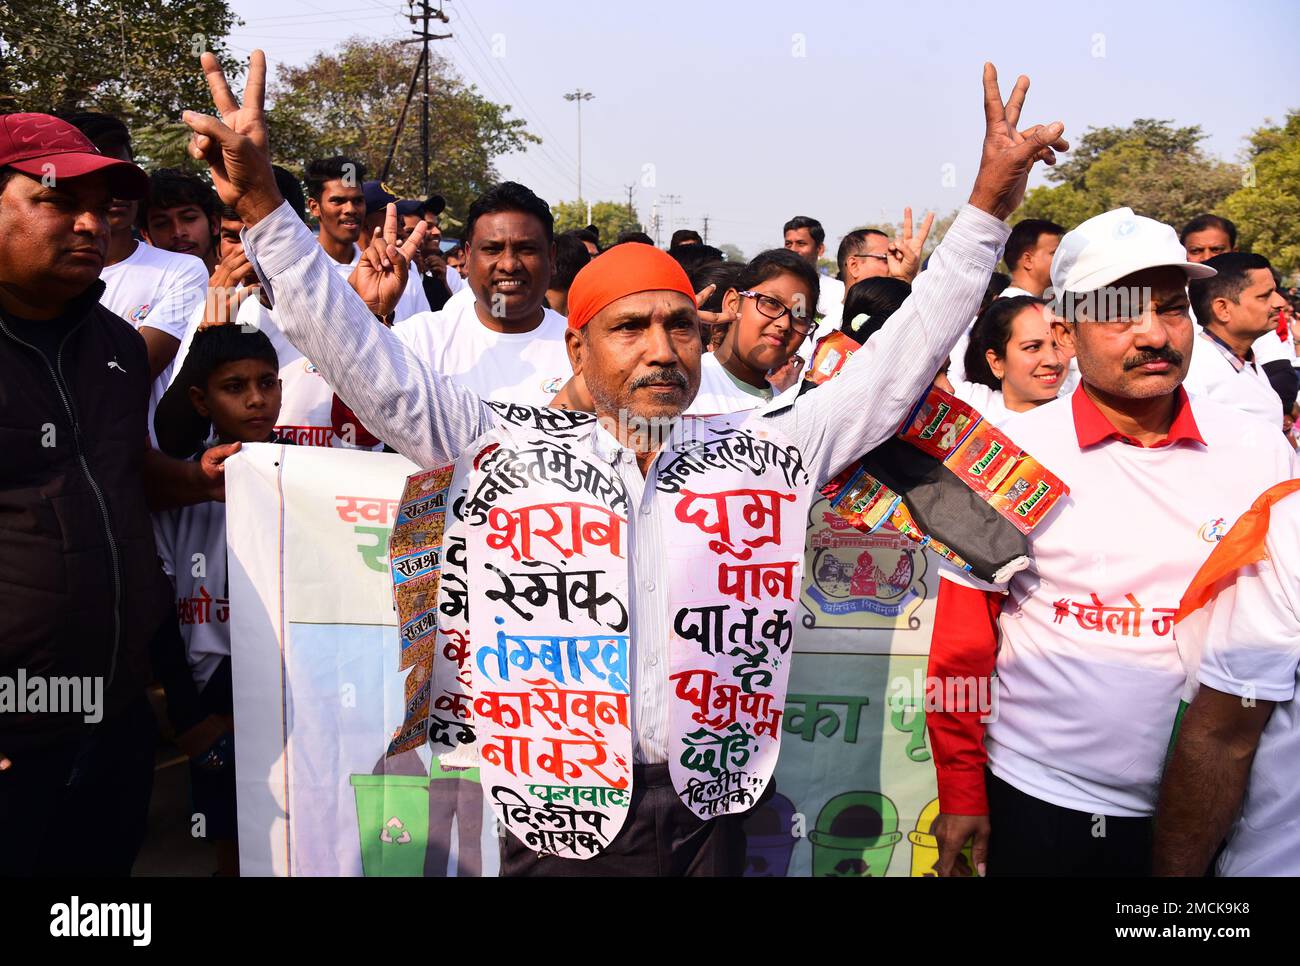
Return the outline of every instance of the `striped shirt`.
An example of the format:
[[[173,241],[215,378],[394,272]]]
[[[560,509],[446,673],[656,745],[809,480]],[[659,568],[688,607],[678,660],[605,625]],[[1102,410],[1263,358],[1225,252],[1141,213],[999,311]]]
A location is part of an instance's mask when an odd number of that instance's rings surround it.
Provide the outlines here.
[[[493,412],[479,396],[428,366],[376,319],[334,267],[309,231],[286,205],[244,232],[244,246],[289,340],[312,361],[370,431],[423,468],[451,463],[495,422]],[[951,226],[906,301],[830,383],[793,401],[781,400],[755,412],[754,419],[768,419],[800,449],[809,474],[819,483],[892,435],[924,391],[975,312],[1010,231],[1003,222],[967,204]],[[661,763],[667,761],[669,632],[667,598],[669,581],[655,491],[659,460],[642,476],[634,455],[602,427],[595,430],[595,453],[616,467],[629,492],[630,593],[633,755],[636,762]]]

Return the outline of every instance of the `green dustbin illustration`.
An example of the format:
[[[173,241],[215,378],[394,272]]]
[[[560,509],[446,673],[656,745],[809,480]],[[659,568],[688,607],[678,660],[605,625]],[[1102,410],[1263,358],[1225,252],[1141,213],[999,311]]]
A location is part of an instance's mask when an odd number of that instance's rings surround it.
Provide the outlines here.
[[[840,794],[829,800],[818,815],[815,829],[809,835],[812,850],[812,876],[817,877],[873,877],[885,875],[894,850],[903,835],[898,829],[898,814],[895,803],[878,791],[853,791]]]
[[[365,877],[423,877],[429,829],[429,775],[353,774],[350,778],[355,794],[363,872]]]

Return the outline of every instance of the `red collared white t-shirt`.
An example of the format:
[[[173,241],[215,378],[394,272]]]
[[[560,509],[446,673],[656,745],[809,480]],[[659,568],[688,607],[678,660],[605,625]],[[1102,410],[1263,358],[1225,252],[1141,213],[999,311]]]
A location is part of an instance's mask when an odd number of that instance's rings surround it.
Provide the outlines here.
[[[1030,537],[1031,567],[1012,578],[998,621],[996,710],[984,736],[989,766],[998,777],[1037,799],[1092,814],[1141,817],[1153,813],[1159,777],[1185,677],[1172,634],[1172,618],[1185,588],[1214,545],[1260,492],[1294,475],[1293,454],[1281,435],[1261,421],[1207,399],[1192,397],[1189,404],[1204,445],[1190,438],[1150,449],[1111,438],[1080,448],[1075,415],[1105,420],[1089,400],[1072,397],[1012,417],[1001,428],[1072,489]],[[957,582],[977,584],[965,574]]]

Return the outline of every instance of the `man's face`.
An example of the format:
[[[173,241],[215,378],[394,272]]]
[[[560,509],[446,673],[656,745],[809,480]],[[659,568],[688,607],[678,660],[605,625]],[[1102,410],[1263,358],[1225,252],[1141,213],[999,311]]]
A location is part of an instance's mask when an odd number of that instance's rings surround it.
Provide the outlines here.
[[[784,247],[796,253],[815,267],[818,259],[824,251],[824,245],[820,245],[815,242],[809,229],[802,228],[798,229],[792,229],[784,233]]]
[[[467,271],[464,260],[463,254],[457,254],[455,255],[448,255],[445,260],[448,267],[455,269],[462,279],[466,279]]]
[[[432,256],[441,257],[441,250],[440,246],[442,235],[440,228],[439,216],[427,211],[423,216],[426,223],[426,232],[422,248],[423,254],[427,257]]]
[[[222,218],[220,223],[217,258],[221,260],[243,249],[240,235],[243,225],[241,220]]]
[[[884,235],[871,234],[845,258],[845,283],[846,289],[861,280],[873,277],[884,277],[888,275],[888,256],[889,240]]]
[[[617,299],[594,316],[582,330],[567,330],[566,344],[574,373],[582,376],[599,415],[619,419],[621,414],[645,421],[677,418],[691,403],[699,390],[702,344],[695,302],[680,292],[662,291],[640,292]]]
[[[1061,323],[1058,333],[1067,349],[1075,351],[1083,381],[1114,397],[1133,399],[1150,398],[1170,393],[1183,381],[1190,363],[1193,333],[1184,273],[1176,266],[1147,269],[1122,279],[1093,298],[1092,307],[1072,324]]]
[[[1286,300],[1277,289],[1271,271],[1262,268],[1249,270],[1247,274],[1249,281],[1236,302],[1226,298],[1216,299],[1212,306],[1215,316],[1232,334],[1255,339],[1277,328],[1279,312],[1287,305]]]
[[[61,292],[65,298],[77,295],[98,278],[107,256],[110,234],[110,212],[113,202],[106,178],[100,174],[61,180],[47,187],[39,180],[14,171],[0,196],[0,283],[40,295]]]
[[[366,210],[362,188],[358,185],[347,185],[342,178],[325,182],[319,201],[311,197],[308,201],[311,214],[319,220],[321,231],[338,243],[356,243],[361,236],[364,227]]]
[[[803,282],[791,274],[782,273],[754,286],[755,297],[742,297],[734,288],[725,295],[725,304],[729,310],[738,312],[738,316],[732,324],[729,337],[734,340],[735,354],[754,370],[765,373],[781,368],[798,349],[806,335],[812,321],[811,293]],[[769,316],[779,311],[783,307],[791,310],[774,319]]]
[[[513,210],[484,214],[473,225],[473,235],[467,246],[468,282],[477,299],[495,319],[511,322],[531,321],[545,301],[545,294],[552,277],[554,246],[548,241],[542,221],[530,214]]]
[[[281,406],[281,384],[277,369],[264,360],[244,359],[219,366],[209,377],[205,391],[191,385],[189,392],[192,403],[200,415],[210,419],[220,439],[226,442],[261,442],[267,440],[274,428]]]
[[[1227,232],[1217,227],[1210,227],[1201,231],[1189,233],[1185,240],[1188,260],[1195,263],[1200,263],[1216,256],[1233,250]]]
[[[1029,276],[1040,291],[1045,290],[1051,283],[1050,276],[1051,264],[1056,251],[1060,244],[1061,236],[1045,233],[1040,235],[1035,245],[1030,251],[1028,270]]]
[[[211,253],[213,245],[213,231],[207,215],[198,205],[184,205],[173,208],[151,208],[146,218],[145,233],[150,244],[158,248],[178,253],[191,255],[206,260]]]
[[[137,219],[139,202],[114,199],[109,210],[109,225],[112,233],[120,235],[131,231]],[[101,152],[106,156],[129,162],[134,161],[125,147],[100,147]]]

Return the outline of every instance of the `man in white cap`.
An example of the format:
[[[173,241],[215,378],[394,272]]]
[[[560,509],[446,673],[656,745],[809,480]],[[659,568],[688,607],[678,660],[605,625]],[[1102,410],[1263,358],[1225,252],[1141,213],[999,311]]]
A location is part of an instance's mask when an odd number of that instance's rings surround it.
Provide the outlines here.
[[[937,770],[942,814],[933,827],[940,846],[939,874],[970,874],[960,848],[974,837],[973,860],[979,874],[1142,875],[1150,873],[1151,816],[1184,676],[1172,633],[1172,619],[1184,588],[1216,542],[1261,491],[1293,475],[1292,453],[1274,427],[1182,389],[1194,341],[1186,281],[1210,276],[1212,269],[1190,263],[1172,228],[1122,208],[1091,218],[1063,237],[1050,272],[1059,303],[1058,337],[1078,358],[1082,382],[1072,395],[1013,418],[1003,429],[1064,481],[1071,490],[1030,537],[1032,565],[1003,586],[979,585],[969,578],[941,581],[930,659],[931,685],[948,698],[941,711],[927,714]],[[996,669],[995,714],[956,705],[954,696],[983,691],[953,686],[986,678]]]

